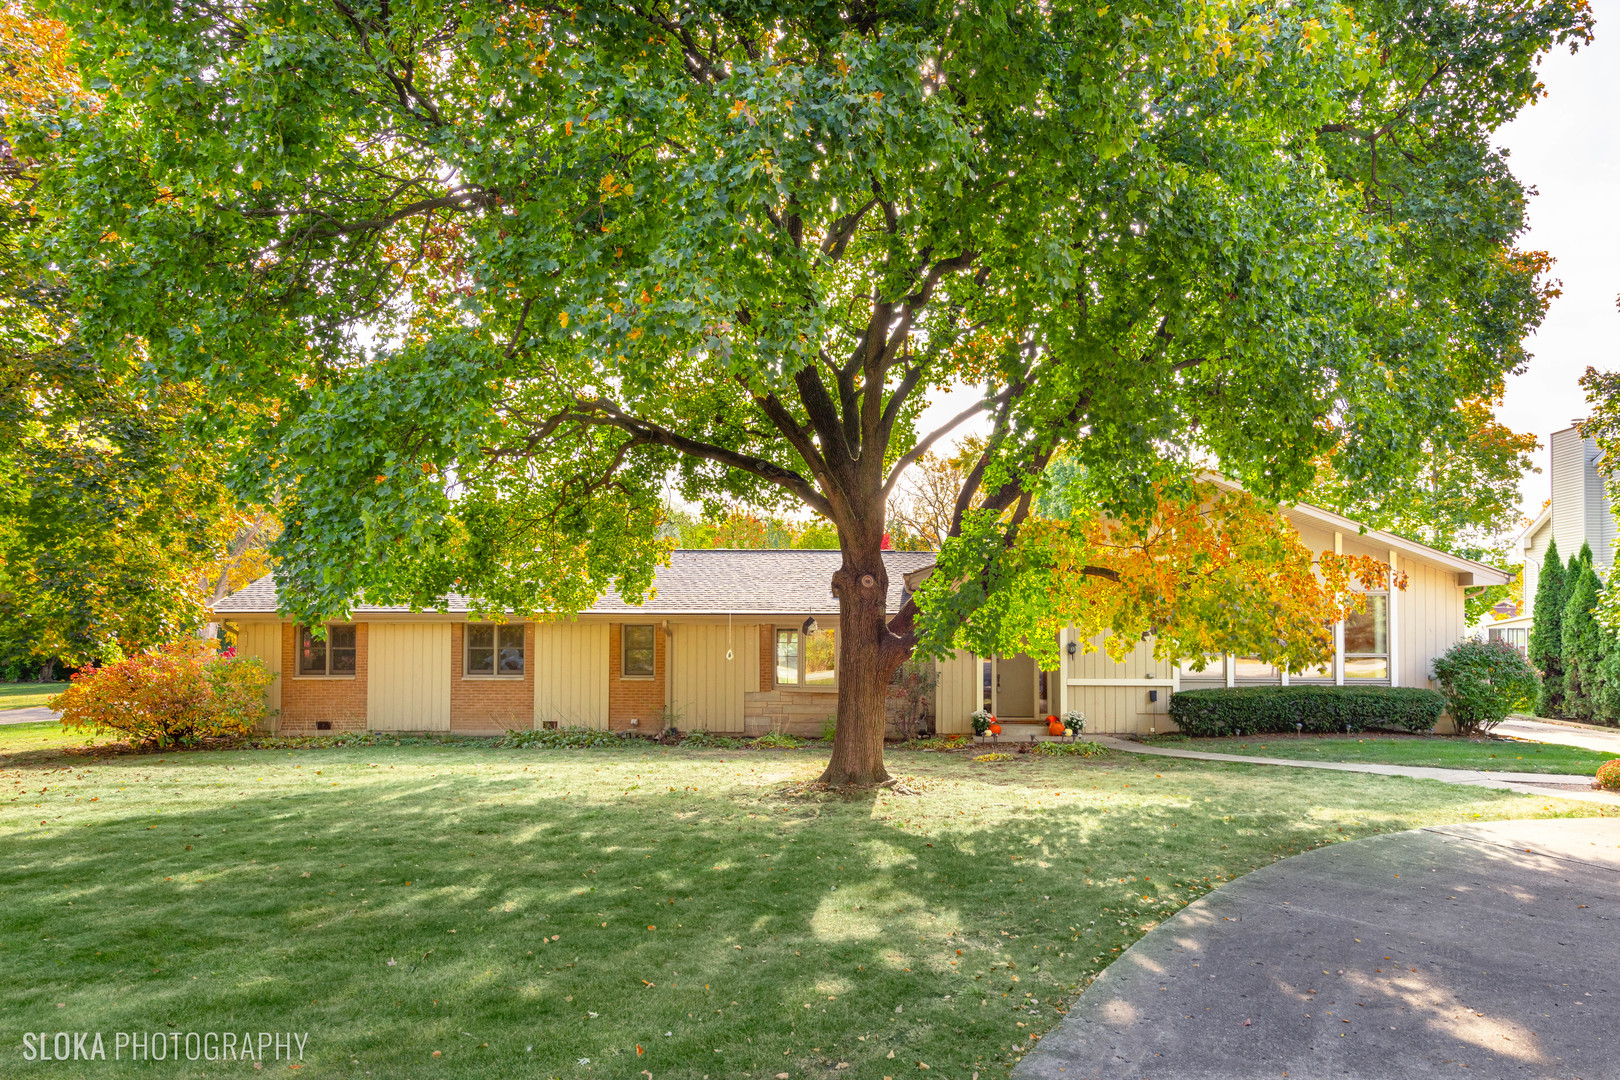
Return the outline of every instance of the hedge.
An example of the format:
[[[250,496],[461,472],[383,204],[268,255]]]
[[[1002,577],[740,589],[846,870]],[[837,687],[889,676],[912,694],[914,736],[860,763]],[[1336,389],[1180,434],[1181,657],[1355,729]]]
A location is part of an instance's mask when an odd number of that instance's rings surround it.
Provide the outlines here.
[[[1444,697],[1435,691],[1412,688],[1307,685],[1303,686],[1267,686],[1190,690],[1171,695],[1169,714],[1182,732],[1195,738],[1293,732],[1297,730],[1314,733],[1355,732],[1371,728],[1413,732],[1430,732],[1438,721],[1444,707]]]

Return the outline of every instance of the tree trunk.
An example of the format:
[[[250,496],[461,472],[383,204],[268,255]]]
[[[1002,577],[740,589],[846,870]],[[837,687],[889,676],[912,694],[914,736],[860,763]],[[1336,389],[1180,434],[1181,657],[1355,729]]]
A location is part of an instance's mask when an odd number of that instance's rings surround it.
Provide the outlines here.
[[[890,780],[883,761],[887,693],[891,678],[910,650],[889,629],[885,602],[889,580],[881,556],[881,531],[859,552],[845,545],[843,564],[833,577],[833,590],[840,603],[840,623],[838,631],[838,712],[832,757],[820,781],[834,787],[859,787],[877,785]]]

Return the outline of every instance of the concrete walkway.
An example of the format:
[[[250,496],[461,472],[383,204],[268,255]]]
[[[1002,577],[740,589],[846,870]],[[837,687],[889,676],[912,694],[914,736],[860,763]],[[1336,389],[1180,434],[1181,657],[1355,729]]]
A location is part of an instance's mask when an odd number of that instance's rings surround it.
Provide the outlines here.
[[[1620,819],[1576,819],[1436,827],[1336,844],[1257,869],[1190,905],[1132,946],[1090,986],[1064,1019],[1013,1070],[1020,1080],[1253,1080],[1259,1078],[1382,1080],[1441,1077],[1607,1080],[1620,1076],[1620,907]]]
[[[1529,795],[1548,796],[1620,806],[1620,794],[1592,789],[1590,779],[1566,774],[1541,774],[1423,767],[1361,762],[1332,762],[1224,754],[1177,749],[1094,735],[1094,741],[1122,752],[1209,761],[1330,770],[1435,780],[1448,783],[1505,790]]]
[[[1492,734],[1530,741],[1566,745],[1620,756],[1620,729],[1603,729],[1565,723],[1555,723],[1529,718],[1511,718],[1492,728]]]
[[[43,706],[36,707],[0,710],[0,725],[31,723],[58,720],[60,715]]]

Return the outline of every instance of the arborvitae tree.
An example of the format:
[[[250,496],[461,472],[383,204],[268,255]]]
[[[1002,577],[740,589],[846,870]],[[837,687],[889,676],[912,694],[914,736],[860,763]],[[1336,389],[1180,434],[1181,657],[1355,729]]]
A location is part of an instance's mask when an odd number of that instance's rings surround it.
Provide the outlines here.
[[[1605,654],[1606,635],[1593,614],[1603,585],[1588,561],[1579,561],[1575,568],[1574,586],[1562,617],[1562,657],[1565,674],[1564,714],[1572,719],[1586,721],[1593,720],[1600,679],[1600,666]],[[1590,554],[1583,545],[1583,554]]]
[[[1556,718],[1562,712],[1564,680],[1562,662],[1562,612],[1565,601],[1565,569],[1554,538],[1549,544],[1543,560],[1533,606],[1533,625],[1528,645],[1528,659],[1540,672],[1542,681],[1535,708],[1537,715]]]

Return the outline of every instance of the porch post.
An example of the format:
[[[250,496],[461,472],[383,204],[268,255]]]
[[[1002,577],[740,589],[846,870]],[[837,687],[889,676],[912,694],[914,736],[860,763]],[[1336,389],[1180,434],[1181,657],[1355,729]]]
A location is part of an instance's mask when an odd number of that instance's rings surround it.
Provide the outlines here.
[[[1333,669],[1334,685],[1342,687],[1344,683],[1344,635],[1345,627],[1343,618],[1335,622],[1334,631],[1334,650]],[[1334,549],[1336,555],[1342,555],[1343,541],[1343,534],[1339,532],[1334,532]]]
[[[1392,548],[1389,553],[1389,580],[1387,588],[1387,643],[1390,687],[1400,687],[1398,659],[1398,626],[1396,589],[1394,581],[1397,565],[1397,552]]]

